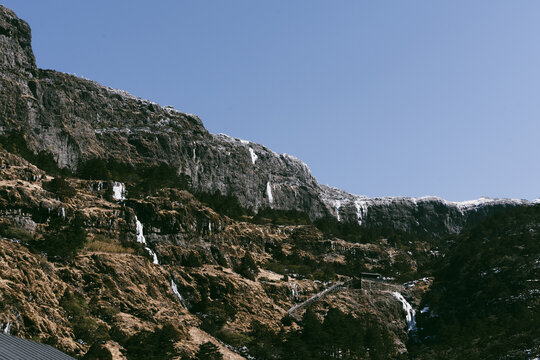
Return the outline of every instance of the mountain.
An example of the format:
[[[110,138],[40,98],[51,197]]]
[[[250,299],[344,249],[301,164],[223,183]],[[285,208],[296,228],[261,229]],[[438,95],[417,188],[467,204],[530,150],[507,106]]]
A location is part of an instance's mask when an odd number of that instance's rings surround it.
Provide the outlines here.
[[[499,216],[515,216],[504,231],[522,231],[536,214],[537,204],[523,200],[487,199],[456,203],[437,198],[366,198],[318,183],[304,163],[289,155],[276,153],[261,145],[224,135],[209,134],[199,118],[72,75],[37,68],[31,46],[31,28],[7,8],[0,6],[0,258],[0,327],[4,332],[46,343],[81,359],[169,359],[216,358],[297,359],[362,358],[375,359],[419,357],[437,359],[436,349],[445,349],[443,323],[419,317],[419,328],[415,326],[415,309],[426,306],[436,309],[442,320],[455,311],[456,304],[446,300],[446,285],[456,287],[477,273],[455,273],[462,263],[469,269],[481,268],[487,258],[496,260],[503,255],[480,248],[484,237],[481,229]],[[535,289],[534,275],[510,271],[502,281],[532,285],[532,289],[516,286],[506,291],[504,300]],[[503,348],[517,354],[538,353],[538,344],[523,340],[517,348]],[[464,302],[482,282],[459,290]],[[515,245],[536,254],[535,241]],[[484,332],[484,338],[505,336],[505,328],[497,328],[497,333]],[[505,267],[521,266],[521,251]],[[506,243],[498,238],[491,244],[504,250]],[[528,321],[520,331],[525,334],[534,325]],[[487,312],[478,321],[483,322],[493,314]],[[537,306],[531,298],[527,298],[526,306]],[[463,353],[448,351],[450,359]],[[463,308],[475,312],[479,305]],[[474,350],[474,341],[464,347]],[[474,256],[480,250],[486,258]]]
[[[357,222],[363,225],[389,223],[403,230],[416,229],[448,233],[456,232],[466,224],[472,213],[483,212],[485,207],[521,204],[525,201],[496,200],[473,203],[449,203],[437,198],[392,198],[370,199],[318,184],[306,165],[294,157],[286,154],[278,154],[261,145],[221,134],[213,135],[206,130],[198,117],[134,97],[126,92],[104,87],[92,81],[53,71],[37,69],[31,47],[30,27],[10,11],[2,7],[2,86],[0,97],[2,104],[0,130],[5,142],[10,142],[39,157],[43,162],[85,177],[103,175],[103,168],[114,168],[121,164],[125,172],[107,172],[107,176],[119,181],[142,168],[163,166],[189,179],[194,191],[234,196],[241,206],[255,212],[263,208],[300,211],[308,214],[311,220],[331,215],[341,221]]]

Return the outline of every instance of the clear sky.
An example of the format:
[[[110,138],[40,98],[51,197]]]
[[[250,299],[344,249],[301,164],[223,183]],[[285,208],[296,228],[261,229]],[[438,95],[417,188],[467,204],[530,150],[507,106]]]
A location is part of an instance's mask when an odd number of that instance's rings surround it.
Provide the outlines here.
[[[224,133],[263,144],[276,151],[293,154],[308,164],[319,181],[358,194],[370,196],[404,195],[409,196],[437,195],[454,201],[485,197],[540,198],[540,1],[433,1],[289,0],[285,1],[221,0],[162,1],[112,0],[0,0],[33,27],[33,46],[38,66],[76,74],[186,112],[198,114],[211,132]]]

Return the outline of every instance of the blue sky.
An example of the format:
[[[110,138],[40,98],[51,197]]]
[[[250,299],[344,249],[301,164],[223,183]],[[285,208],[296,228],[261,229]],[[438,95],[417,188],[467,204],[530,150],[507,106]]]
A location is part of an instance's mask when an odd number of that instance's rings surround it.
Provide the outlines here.
[[[276,151],[293,154],[308,164],[320,182],[367,196],[412,196],[435,195],[456,201],[488,196],[535,199],[540,196],[540,55],[540,1],[390,1],[298,1],[203,0],[181,1],[88,1],[0,0],[33,27],[33,46],[39,67],[77,74],[151,100],[200,116],[208,130],[262,143]]]

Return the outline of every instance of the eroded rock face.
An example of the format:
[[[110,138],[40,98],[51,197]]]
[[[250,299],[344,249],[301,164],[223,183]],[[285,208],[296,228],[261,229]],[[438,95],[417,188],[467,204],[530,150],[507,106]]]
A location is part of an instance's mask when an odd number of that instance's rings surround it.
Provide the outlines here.
[[[434,198],[415,199],[405,198],[368,199],[318,184],[307,166],[299,160],[286,154],[278,154],[261,145],[223,135],[213,135],[206,130],[198,117],[134,97],[125,92],[105,87],[91,81],[53,71],[37,69],[30,44],[30,27],[7,8],[0,7],[0,47],[2,51],[2,65],[0,73],[0,135],[21,138],[33,153],[52,154],[57,165],[75,172],[90,159],[105,159],[137,167],[164,164],[189,177],[194,191],[216,192],[236,197],[241,205],[254,211],[265,208],[302,211],[314,219],[330,215],[343,222],[356,222],[363,226],[392,226],[404,230],[422,231],[426,229],[437,234],[445,234],[459,231],[471,217],[483,213],[478,209],[491,207],[492,203],[486,202],[474,207],[463,207]],[[505,206],[514,204],[500,201],[497,205]]]

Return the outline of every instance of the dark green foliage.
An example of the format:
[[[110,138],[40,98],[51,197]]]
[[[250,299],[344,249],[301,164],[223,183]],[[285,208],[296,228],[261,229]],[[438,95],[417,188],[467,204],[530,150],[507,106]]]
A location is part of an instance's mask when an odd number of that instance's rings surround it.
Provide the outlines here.
[[[103,344],[95,343],[94,343],[82,358],[82,360],[113,360],[113,357],[111,353]]]
[[[11,239],[16,239],[22,242],[27,244],[33,241],[33,235],[26,230],[3,223],[0,223],[0,235],[6,238]]]
[[[201,344],[198,351],[195,355],[194,360],[221,360],[223,359],[223,355],[219,352],[219,348],[215,345],[210,342],[206,342],[202,344]]]
[[[246,215],[251,215],[251,212],[240,205],[237,198],[231,195],[224,195],[217,191],[213,192],[215,193],[199,192],[195,193],[195,195],[199,201],[200,201],[211,208],[218,213],[229,217],[234,219],[238,219]]]
[[[87,240],[84,228],[84,222],[80,216],[76,216],[69,222],[60,217],[55,217],[51,218],[42,239],[32,241],[31,245],[38,250],[46,253],[51,258],[59,260],[70,260],[76,255],[79,250],[83,248]]]
[[[43,188],[48,191],[55,193],[59,198],[60,200],[64,201],[72,197],[76,194],[76,190],[62,177],[57,177],[47,182],[43,182]]]
[[[242,258],[240,264],[237,265],[234,270],[239,274],[250,280],[255,280],[256,276],[258,275],[259,271],[258,267],[250,253],[246,252]]]
[[[174,346],[175,342],[179,341],[182,337],[180,332],[171,324],[167,324],[153,332],[147,331],[142,331],[120,343],[126,350],[125,354],[128,360],[137,360],[141,359],[158,360],[162,360],[171,359],[177,356],[178,352]]]
[[[302,318],[302,330],[293,330],[276,334],[257,322],[252,323],[250,332],[251,342],[246,344],[251,355],[259,359],[347,359],[388,359],[394,351],[391,337],[389,331],[374,318],[367,316],[357,318],[343,313],[337,309],[331,308],[321,322],[316,314],[308,309]]]
[[[174,188],[186,190],[191,189],[191,179],[185,174],[178,174],[176,169],[166,164],[161,164],[157,166],[143,166],[135,167],[129,164],[118,162],[113,160],[95,159],[92,159],[80,164],[78,174],[81,178],[99,180],[112,180],[124,182],[131,197],[139,197],[144,195],[153,193],[163,188]]]
[[[277,225],[307,225],[312,223],[309,217],[306,213],[294,210],[276,210],[268,208],[260,209],[256,216],[253,217],[252,222],[257,224],[270,223]]]
[[[534,348],[534,342],[540,339],[540,309],[534,296],[538,284],[530,279],[538,279],[538,271],[536,262],[540,255],[540,206],[528,206],[514,208],[493,214],[477,224],[463,230],[461,234],[454,237],[455,245],[445,259],[441,267],[435,274],[435,281],[430,291],[425,297],[422,306],[429,305],[432,312],[418,315],[419,337],[421,344],[411,344],[410,348],[415,353],[450,351],[453,357],[468,357],[497,358],[502,355],[518,349]],[[478,343],[483,344],[480,350]]]
[[[59,302],[60,305],[68,314],[73,327],[74,333],[77,339],[81,339],[90,343],[98,341],[105,341],[109,339],[107,327],[102,324],[97,323],[90,315],[88,304],[82,295],[76,292],[71,292],[67,288]]]

